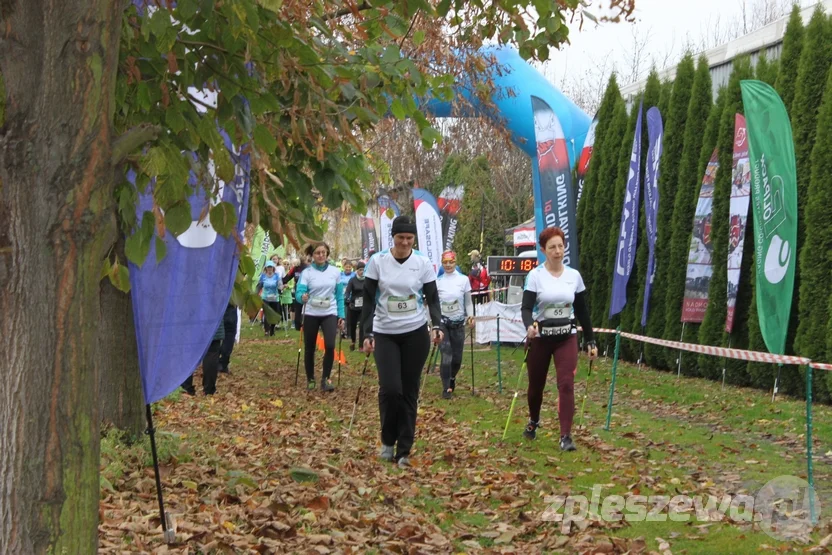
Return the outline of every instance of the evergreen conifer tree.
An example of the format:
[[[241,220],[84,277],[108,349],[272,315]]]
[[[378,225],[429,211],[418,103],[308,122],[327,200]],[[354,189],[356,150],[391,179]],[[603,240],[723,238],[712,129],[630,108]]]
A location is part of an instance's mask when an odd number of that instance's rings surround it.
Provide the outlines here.
[[[615,255],[619,237],[621,213],[629,170],[629,166],[639,105],[643,95],[640,94],[633,99],[625,132],[620,144],[617,159],[615,178],[611,184],[613,191],[612,214],[610,222],[611,231],[608,237],[606,252],[606,262],[605,267],[610,269],[607,292],[605,299],[604,321],[610,322],[607,327],[614,328],[621,324],[622,317],[627,307],[619,314],[608,320],[611,302],[612,282],[612,272],[615,262]]]
[[[616,209],[615,200],[619,163],[619,153],[623,144],[627,142],[628,126],[628,117],[624,101],[619,97],[616,102],[613,120],[607,132],[608,136],[604,146],[604,158],[600,169],[598,189],[592,207],[590,245],[593,261],[593,270],[592,275],[583,274],[585,280],[589,278],[590,282],[586,287],[591,288],[589,293],[593,324],[599,326],[607,322],[608,311],[607,302],[609,298],[612,276],[612,267],[607,264],[610,235],[618,233],[618,218],[620,218],[620,207]],[[632,129],[628,141],[632,144]]]
[[[826,340],[828,323],[830,316],[828,300],[832,294],[832,218],[832,73],[830,71],[818,119],[817,140],[812,151],[810,180],[805,211],[805,244],[799,259],[800,285],[798,311],[798,326],[795,344],[796,353],[816,361],[827,362],[832,359]],[[827,373],[816,372],[813,384],[813,394],[820,400],[828,400],[830,388],[826,384]]]
[[[775,87],[783,100],[789,114],[791,116],[791,105],[794,98],[800,60],[804,44],[804,29],[800,13],[800,7],[796,2],[792,9],[783,39],[783,45]]]
[[[711,104],[711,82],[707,60],[702,56],[698,62],[686,129],[685,139],[672,221],[671,246],[666,299],[665,338],[672,340],[696,341],[698,334],[698,324],[685,325],[683,338],[681,318],[688,258],[693,222],[693,217],[706,165],[716,144],[716,135],[725,99],[721,89],[716,104]],[[683,357],[683,371],[696,376],[695,356]],[[676,367],[678,352],[668,351],[669,365]]]
[[[717,145],[719,152],[719,169],[716,176],[714,188],[710,237],[711,235],[713,273],[710,281],[708,306],[699,333],[699,341],[701,345],[725,346],[727,342],[727,335],[724,330],[727,310],[727,268],[729,217],[735,121],[735,114],[742,112],[742,101],[740,87],[740,80],[752,78],[753,74],[748,57],[743,57],[734,61],[734,68],[724,94],[726,95],[725,107],[720,118]],[[698,355],[698,365],[701,375],[713,379],[721,379],[722,360],[709,355]]]
[[[646,229],[646,219],[644,207],[645,197],[643,189],[643,184],[646,173],[646,160],[649,146],[646,113],[651,107],[655,107],[659,104],[662,86],[655,68],[652,68],[645,85],[644,97],[640,169],[639,196],[639,219],[636,263],[629,280],[627,290],[627,304],[623,312],[624,316],[621,329],[635,333],[642,334],[641,324],[644,296],[644,286],[646,279],[648,252]],[[635,361],[641,351],[642,343],[633,341],[622,341],[622,345],[629,343],[622,351],[625,360]]]
[[[671,223],[684,144],[686,126],[696,70],[692,54],[688,52],[677,66],[676,75],[667,109],[662,112],[664,120],[664,131],[662,155],[660,166],[659,186],[658,235],[656,245],[656,269],[652,289],[648,318],[647,335],[660,338],[664,336],[666,311],[665,307],[667,278],[669,271],[670,244],[672,227]],[[663,348],[649,344],[644,347],[647,364],[664,369],[668,366]]]
[[[811,174],[811,158],[816,136],[818,112],[823,99],[829,68],[832,61],[832,25],[823,11],[822,5],[818,4],[806,28],[803,50],[801,54],[792,109],[789,113],[793,132],[797,178],[798,214],[797,247],[796,252],[799,260],[805,243],[806,223],[805,216],[806,202]],[[794,353],[795,338],[797,334],[799,297],[801,274],[798,270],[795,276],[791,318],[786,342],[786,353]],[[782,372],[782,390],[791,391],[802,387],[802,374],[789,367]],[[824,398],[827,394],[824,388],[815,393]]]
[[[577,221],[579,236],[581,271],[589,291],[589,302],[591,311],[597,304],[604,304],[593,293],[589,279],[599,271],[599,260],[592,248],[591,239],[596,227],[594,213],[607,185],[601,178],[604,165],[614,165],[618,151],[618,138],[610,130],[617,112],[617,108],[622,102],[615,73],[609,79],[602,102],[599,108],[593,152],[586,178],[582,195],[578,208],[578,217]]]
[[[774,87],[777,79],[779,67],[779,62],[776,60],[769,61],[764,52],[763,54],[762,52],[755,68],[755,78],[768,84]]]

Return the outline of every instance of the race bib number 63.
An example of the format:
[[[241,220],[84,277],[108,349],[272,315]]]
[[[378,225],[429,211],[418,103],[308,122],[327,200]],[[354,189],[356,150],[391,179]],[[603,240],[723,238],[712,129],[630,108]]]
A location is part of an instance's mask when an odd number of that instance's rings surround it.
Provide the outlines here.
[[[407,297],[399,296],[390,296],[387,303],[389,313],[394,314],[402,314],[415,311],[417,307],[417,300],[415,295],[411,295]]]

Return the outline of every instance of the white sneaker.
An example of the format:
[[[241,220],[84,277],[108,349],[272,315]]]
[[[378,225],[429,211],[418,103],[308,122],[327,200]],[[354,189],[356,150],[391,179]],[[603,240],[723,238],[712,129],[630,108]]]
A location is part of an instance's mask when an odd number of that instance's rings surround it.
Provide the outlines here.
[[[412,466],[410,461],[408,457],[404,456],[399,459],[397,465],[398,463],[399,468],[407,468]]]
[[[394,458],[394,447],[392,446],[382,445],[382,447],[379,455],[379,459],[385,461],[392,462]]]

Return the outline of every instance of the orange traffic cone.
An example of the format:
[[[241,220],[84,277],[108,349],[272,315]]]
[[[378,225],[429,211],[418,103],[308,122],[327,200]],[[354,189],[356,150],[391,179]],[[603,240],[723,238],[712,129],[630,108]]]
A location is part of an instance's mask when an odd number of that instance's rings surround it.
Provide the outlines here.
[[[339,351],[339,356],[338,360],[340,364],[342,364],[346,365],[347,363],[343,349]]]
[[[326,350],[325,349],[324,338],[319,335],[318,334],[316,341],[316,346],[317,350],[322,351]]]

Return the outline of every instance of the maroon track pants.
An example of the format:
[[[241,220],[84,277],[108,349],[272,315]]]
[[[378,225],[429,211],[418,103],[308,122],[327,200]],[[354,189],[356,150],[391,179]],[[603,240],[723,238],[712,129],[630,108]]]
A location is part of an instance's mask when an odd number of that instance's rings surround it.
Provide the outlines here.
[[[574,373],[577,366],[578,356],[577,335],[573,335],[567,339],[559,341],[540,337],[532,339],[527,358],[527,368],[529,383],[527,395],[530,419],[535,422],[539,421],[544,391],[550,363],[550,359],[554,358],[554,363],[556,371],[559,400],[558,413],[561,436],[570,435],[575,411],[574,384]]]

